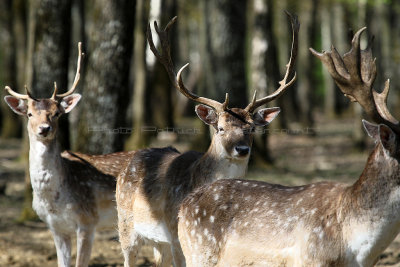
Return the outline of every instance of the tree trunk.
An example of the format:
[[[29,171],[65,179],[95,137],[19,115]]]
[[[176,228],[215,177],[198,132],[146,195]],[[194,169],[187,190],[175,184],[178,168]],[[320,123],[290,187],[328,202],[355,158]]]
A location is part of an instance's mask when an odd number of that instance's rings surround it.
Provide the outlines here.
[[[148,1],[142,0],[137,0],[136,7],[135,27],[134,34],[135,37],[133,63],[131,65],[131,75],[134,79],[133,83],[134,89],[132,104],[132,110],[133,126],[130,137],[125,145],[125,149],[137,149],[146,147],[149,143],[150,135],[144,130],[146,125],[146,108],[145,104],[146,80],[146,46],[147,42],[145,34],[147,29],[149,6]]]
[[[334,44],[336,48],[340,53],[344,53],[348,47],[349,41],[347,37],[348,25],[346,25],[345,6],[343,3],[332,3],[332,9],[327,12],[332,12],[331,21],[331,25],[332,39]],[[335,114],[341,114],[345,108],[348,108],[349,104],[348,100],[342,93],[336,85],[331,78],[331,80],[334,85],[334,104]],[[326,49],[330,49],[327,46]]]
[[[274,91],[278,84],[280,75],[276,44],[276,41],[273,37],[272,26],[272,1],[260,0],[252,0],[250,3],[248,20],[249,42],[250,42],[248,54],[249,54],[248,67],[248,79],[250,91],[250,95],[257,90],[257,97],[260,98],[265,96]],[[268,135],[264,128],[263,131],[257,131],[254,137],[252,158],[257,160],[260,159],[265,162],[271,163],[272,161],[268,147]]]
[[[332,78],[326,68],[322,67],[323,78],[324,88],[324,112],[326,117],[332,119],[335,114],[335,91],[336,89]],[[332,39],[332,33],[331,24],[332,20],[331,15],[331,7],[327,5],[323,5],[321,8],[321,44],[323,50],[329,51],[332,44],[333,44]]]
[[[0,51],[0,58],[2,59],[0,62],[0,78],[2,82],[17,91],[16,72],[16,56],[15,41],[13,33],[13,5],[11,0],[0,1],[0,28],[2,28],[2,33],[0,36],[0,45],[2,48]],[[21,128],[19,123],[18,115],[11,111],[5,102],[1,100],[0,111],[1,138],[17,137],[20,133]],[[5,91],[2,89],[1,98],[5,95]]]
[[[203,17],[205,20],[205,43],[206,47],[202,49],[205,53],[202,56],[206,62],[203,66],[204,79],[209,80],[208,85],[204,90],[204,95],[215,100],[223,102],[225,98],[225,93],[229,93],[229,107],[240,107],[244,108],[248,103],[247,90],[245,72],[245,61],[246,19],[245,12],[247,5],[246,1],[239,1],[217,0],[215,1],[202,1]]]
[[[125,126],[126,109],[130,98],[129,81],[129,68],[131,59],[133,40],[133,29],[135,10],[135,1],[126,0],[114,1],[102,0],[96,1],[85,1],[85,10],[87,43],[85,48],[86,54],[84,61],[86,65],[86,72],[82,80],[83,92],[83,99],[80,111],[80,120],[78,126],[78,138],[73,148],[82,152],[99,154],[122,150],[125,136],[127,137]]]

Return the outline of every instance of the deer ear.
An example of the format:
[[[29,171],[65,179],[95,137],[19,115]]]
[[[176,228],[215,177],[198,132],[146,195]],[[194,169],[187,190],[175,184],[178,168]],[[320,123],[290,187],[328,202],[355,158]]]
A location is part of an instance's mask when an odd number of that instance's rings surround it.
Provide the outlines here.
[[[218,116],[213,108],[209,107],[205,105],[199,104],[201,105],[196,105],[195,110],[196,113],[199,118],[205,123],[209,125],[215,126],[218,122]]]
[[[79,94],[71,94],[73,95],[66,96],[61,100],[60,104],[64,111],[64,113],[68,113],[74,108],[81,98],[81,95]]]
[[[379,140],[379,126],[375,124],[369,122],[365,120],[362,120],[362,124],[363,124],[365,130],[370,137],[377,141]]]
[[[254,123],[258,126],[264,126],[269,124],[280,112],[280,108],[278,107],[275,107],[271,108],[267,108],[261,109],[258,111],[253,116]]]
[[[13,111],[19,115],[26,115],[27,113],[27,105],[24,100],[19,99],[13,96],[5,96],[4,99],[5,101],[11,109]]]
[[[379,138],[380,142],[386,151],[388,151],[391,156],[395,155],[397,146],[396,135],[392,130],[392,129],[387,126],[383,124],[380,124],[379,127]]]

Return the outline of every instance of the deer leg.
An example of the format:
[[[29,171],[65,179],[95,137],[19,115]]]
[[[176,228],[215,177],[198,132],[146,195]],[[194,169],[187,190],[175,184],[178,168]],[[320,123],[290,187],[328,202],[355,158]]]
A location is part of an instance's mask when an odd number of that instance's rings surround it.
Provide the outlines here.
[[[95,229],[95,228],[91,226],[89,227],[79,227],[77,231],[77,252],[76,267],[84,267],[88,266],[93,242]]]
[[[52,233],[56,248],[58,265],[60,267],[70,267],[71,251],[71,238],[68,236],[58,233],[54,231],[51,231]]]
[[[142,245],[142,240],[140,236],[139,236],[135,233],[133,228],[129,229],[128,231],[124,231],[124,226],[123,228],[120,224],[119,229],[119,238],[124,258],[124,267],[133,267],[135,263],[137,255]],[[122,233],[126,233],[127,234],[122,234]]]
[[[179,241],[175,240],[177,241],[173,241],[172,246],[172,253],[174,264],[175,267],[182,267],[186,266],[185,258],[179,242]]]
[[[157,246],[153,248],[153,251],[155,259],[156,266],[161,267],[169,267],[172,265],[172,261],[171,246],[166,244],[158,244]]]

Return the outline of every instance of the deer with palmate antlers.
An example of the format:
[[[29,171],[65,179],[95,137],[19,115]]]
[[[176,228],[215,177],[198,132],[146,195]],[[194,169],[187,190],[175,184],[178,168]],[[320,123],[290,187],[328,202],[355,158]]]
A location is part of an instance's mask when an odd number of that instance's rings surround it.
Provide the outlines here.
[[[80,100],[81,95],[74,93],[80,77],[80,67],[82,54],[81,49],[81,43],[78,43],[79,52],[76,75],[72,87],[67,93],[57,94],[57,88],[56,84],[51,98],[37,99],[32,96],[26,88],[27,95],[16,93],[6,85],[6,89],[11,96],[6,96],[5,101],[15,113],[28,117],[27,127],[29,136],[30,147],[29,156],[29,171],[33,192],[33,208],[40,218],[48,225],[54,240],[57,252],[58,266],[70,267],[71,251],[71,237],[76,234],[77,238],[77,253],[76,266],[88,266],[95,229],[105,227],[114,227],[117,219],[117,214],[115,206],[115,194],[116,178],[121,169],[125,167],[133,152],[122,152],[103,155],[88,155],[80,153],[66,151],[61,153],[59,144],[57,140],[57,131],[58,119],[62,114],[70,112]]]
[[[360,50],[360,36],[365,28],[357,32],[353,38],[351,50],[342,57],[333,47],[331,52],[318,53],[311,50],[327,67],[331,75],[343,93],[351,99],[358,102],[378,125],[363,121],[364,126],[369,136],[375,140],[376,144],[359,179],[352,185],[330,182],[322,182],[302,186],[290,187],[262,182],[243,180],[220,180],[200,188],[186,198],[180,207],[178,231],[181,244],[188,266],[366,266],[371,266],[375,264],[380,254],[391,242],[400,230],[400,155],[399,144],[400,124],[389,113],[386,103],[389,87],[388,81],[382,93],[377,93],[372,87],[376,74],[376,67],[370,47]]]
[[[157,264],[166,266],[170,265],[172,253],[174,266],[185,266],[185,260],[178,240],[177,229],[177,217],[179,206],[185,196],[199,186],[221,178],[234,178],[243,177],[246,172],[252,141],[254,126],[264,126],[273,120],[280,110],[279,108],[267,108],[255,111],[259,107],[280,96],[295,80],[295,76],[289,81],[289,75],[293,69],[297,48],[298,23],[296,18],[291,17],[293,28],[293,38],[291,58],[287,66],[286,74],[279,87],[274,93],[256,101],[255,95],[252,101],[245,109],[237,108],[228,108],[228,95],[223,103],[210,99],[197,96],[188,90],[183,83],[181,74],[186,65],[175,75],[174,68],[170,55],[170,47],[168,37],[168,31],[177,18],[175,16],[162,32],[154,22],[155,29],[160,39],[162,54],[157,51],[152,40],[150,25],[148,25],[148,41],[152,51],[165,67],[174,86],[184,95],[190,99],[200,103],[196,108],[197,115],[203,122],[214,127],[216,131],[212,138],[212,142],[206,153],[191,151],[182,154],[173,148],[145,149],[135,153],[126,169],[118,176],[116,195],[118,214],[118,226],[121,245],[125,259],[125,266],[133,266],[135,258],[142,243],[146,241],[161,249],[164,259]]]

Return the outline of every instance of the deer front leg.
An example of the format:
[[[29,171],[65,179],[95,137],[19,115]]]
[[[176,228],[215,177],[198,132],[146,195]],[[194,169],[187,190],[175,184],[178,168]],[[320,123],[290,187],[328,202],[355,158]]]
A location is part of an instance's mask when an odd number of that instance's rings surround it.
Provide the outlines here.
[[[158,244],[153,250],[155,261],[156,266],[161,267],[169,267],[172,265],[172,261],[171,246],[167,244]]]
[[[84,267],[88,266],[90,258],[91,251],[94,237],[95,229],[92,225],[88,227],[79,227],[77,231],[77,252],[76,267]]]
[[[133,228],[130,228],[126,225],[120,223],[119,226],[119,239],[124,258],[124,267],[133,267],[135,263],[137,255],[143,242],[142,241],[141,237],[137,234]]]
[[[185,258],[179,242],[177,238],[172,242],[172,252],[174,264],[175,267],[182,267],[186,266]]]
[[[70,267],[71,251],[71,239],[70,237],[52,230],[51,232],[55,243],[57,255],[58,266],[61,267]]]

